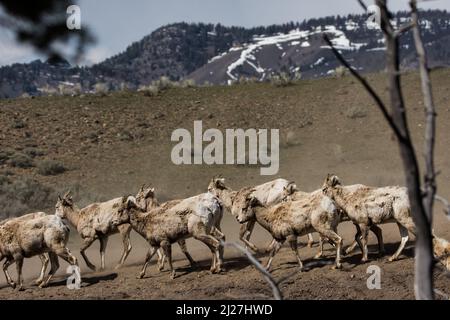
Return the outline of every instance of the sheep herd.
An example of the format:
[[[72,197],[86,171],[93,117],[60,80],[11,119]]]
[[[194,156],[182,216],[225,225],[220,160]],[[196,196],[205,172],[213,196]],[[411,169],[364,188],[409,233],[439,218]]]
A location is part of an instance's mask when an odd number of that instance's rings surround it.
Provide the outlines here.
[[[269,270],[275,255],[287,239],[301,269],[303,265],[298,251],[297,240],[298,236],[309,235],[308,245],[313,245],[312,233],[316,232],[320,235],[319,251],[314,258],[322,257],[324,241],[332,244],[337,251],[333,268],[341,268],[342,237],[337,232],[338,224],[344,221],[352,221],[356,228],[355,240],[344,253],[349,253],[358,245],[362,252],[362,263],[368,260],[367,242],[369,229],[377,236],[379,252],[384,252],[381,224],[393,222],[397,224],[401,235],[401,241],[397,250],[388,260],[393,261],[398,258],[409,238],[409,233],[415,235],[416,229],[412,219],[406,187],[370,187],[360,184],[343,186],[338,176],[328,174],[321,189],[310,193],[299,191],[293,181],[278,179],[256,186],[233,190],[226,185],[224,178],[214,177],[209,183],[207,192],[188,198],[158,203],[154,189],[143,186],[135,196],[120,197],[103,203],[95,203],[81,209],[77,207],[69,192],[58,198],[53,216],[42,212],[28,214],[0,222],[0,260],[6,259],[3,269],[8,284],[14,288],[23,289],[22,267],[24,259],[38,255],[42,262],[41,272],[35,283],[41,287],[46,286],[59,267],[59,257],[74,266],[78,266],[77,258],[66,248],[69,237],[69,224],[76,228],[82,240],[80,253],[89,269],[96,270],[96,266],[91,262],[86,254],[86,249],[97,239],[100,243],[101,269],[105,269],[105,253],[109,235],[120,233],[123,243],[123,252],[117,268],[123,265],[132,248],[130,233],[132,228],[148,242],[149,248],[139,278],[144,277],[150,261],[154,255],[158,256],[158,267],[161,271],[167,261],[173,279],[176,275],[172,263],[172,244],[177,243],[193,267],[196,263],[187,250],[186,239],[193,238],[203,243],[210,249],[212,257],[211,273],[222,273],[225,236],[221,229],[221,222],[224,212],[230,212],[241,225],[238,238],[251,250],[270,254],[265,267]],[[433,235],[434,256],[450,271],[450,242]],[[270,233],[273,239],[268,248],[262,251],[249,241],[256,222]],[[7,268],[14,263],[17,269],[17,282],[12,281]],[[51,266],[49,273],[45,275],[49,261]]]

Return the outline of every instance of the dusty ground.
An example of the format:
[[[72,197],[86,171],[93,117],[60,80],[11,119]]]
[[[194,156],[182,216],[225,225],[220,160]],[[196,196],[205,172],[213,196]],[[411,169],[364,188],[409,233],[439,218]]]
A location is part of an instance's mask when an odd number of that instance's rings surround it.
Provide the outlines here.
[[[403,176],[396,143],[378,111],[364,91],[349,76],[342,79],[326,79],[302,82],[292,87],[278,88],[263,84],[187,89],[174,89],[152,98],[134,93],[118,93],[103,97],[95,96],[0,100],[0,148],[19,152],[29,146],[43,150],[46,154],[37,159],[55,159],[70,169],[66,173],[54,176],[42,176],[35,167],[27,169],[13,168],[7,164],[0,165],[0,174],[8,174],[11,179],[30,177],[60,192],[70,188],[76,193],[76,201],[80,206],[96,201],[136,192],[142,183],[154,185],[161,200],[184,197],[203,192],[212,176],[222,172],[233,188],[260,183],[270,178],[259,176],[259,168],[247,166],[174,166],[170,160],[170,134],[174,129],[185,128],[192,131],[194,120],[203,120],[204,128],[281,128],[282,142],[279,176],[295,180],[300,188],[307,191],[317,189],[329,171],[338,174],[346,184],[361,183],[372,185],[403,184]],[[238,253],[230,249],[226,250],[226,274],[214,275],[208,274],[209,256],[207,249],[191,240],[187,243],[194,256],[200,262],[200,269],[191,270],[176,248],[175,255],[180,272],[175,280],[170,280],[167,272],[159,273],[154,265],[149,269],[147,279],[135,280],[146,251],[146,243],[134,233],[133,240],[134,248],[124,268],[118,271],[111,271],[121,252],[121,242],[116,236],[109,242],[107,256],[109,269],[101,273],[91,273],[83,268],[83,287],[72,292],[65,287],[64,264],[52,287],[41,290],[31,284],[40,267],[37,258],[25,261],[26,291],[17,292],[7,287],[3,276],[0,277],[0,299],[17,298],[62,299],[145,299],[152,298],[175,299],[209,298],[218,299],[269,298],[272,293],[257,271]],[[284,296],[291,299],[413,299],[413,241],[399,262],[388,263],[386,258],[373,254],[369,263],[360,265],[358,252],[344,259],[344,270],[330,270],[333,254],[331,250],[327,252],[329,258],[319,262],[312,259],[317,248],[299,251],[310,269],[291,277],[281,285]],[[449,70],[433,71],[435,95],[439,116],[438,120],[437,167],[441,172],[438,178],[440,194],[450,197],[450,129]],[[422,146],[424,122],[419,80],[415,74],[406,74],[404,85],[411,129],[418,149]],[[280,279],[296,270],[295,259],[288,248],[283,248],[274,262],[274,276]],[[382,268],[382,290],[367,290],[367,268],[372,263]],[[438,204],[435,215],[435,232],[450,240],[450,224]],[[387,255],[394,252],[399,240],[398,229],[393,225],[382,226],[387,246]],[[446,295],[450,295],[450,277],[440,268],[435,269],[435,286]],[[238,224],[227,215],[222,223],[228,240],[237,240]],[[348,245],[353,236],[353,226],[343,223],[338,229]],[[369,79],[385,97],[385,78],[381,75],[374,75]],[[262,247],[268,240],[267,233],[259,228],[255,233],[256,242]],[[79,239],[74,229],[69,245],[78,257]],[[88,253],[98,265],[98,245],[94,244]],[[25,126],[12,125],[20,120]],[[48,212],[52,211],[50,202]]]

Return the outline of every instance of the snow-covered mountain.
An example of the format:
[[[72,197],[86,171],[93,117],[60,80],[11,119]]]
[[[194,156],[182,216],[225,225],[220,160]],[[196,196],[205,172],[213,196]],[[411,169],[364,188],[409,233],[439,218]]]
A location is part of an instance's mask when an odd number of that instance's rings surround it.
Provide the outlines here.
[[[126,87],[135,89],[165,75],[174,80],[190,78],[199,83],[227,84],[245,77],[263,81],[275,74],[284,73],[293,77],[301,74],[302,78],[323,77],[334,73],[338,64],[329,47],[324,43],[322,34],[327,33],[333,43],[343,54],[353,67],[364,72],[376,72],[384,69],[384,46],[382,34],[375,22],[369,21],[367,15],[349,15],[311,19],[307,21],[247,29],[240,27],[226,27],[219,24],[194,24],[180,23],[168,25],[160,28],[141,40],[132,44],[123,52],[89,68],[72,67],[65,62],[60,63],[36,61],[26,64],[17,64],[0,68],[0,97],[15,97],[27,93],[33,95],[38,95],[58,87],[71,86],[83,91],[90,91],[99,82],[103,83],[112,90]],[[433,10],[420,12],[420,20],[422,33],[426,44],[431,67],[442,66],[450,66],[450,14],[445,11]],[[417,64],[412,36],[410,31],[401,37],[401,62],[403,68],[415,68]],[[407,22],[410,16],[405,12],[400,12],[393,15],[392,23],[397,27]]]

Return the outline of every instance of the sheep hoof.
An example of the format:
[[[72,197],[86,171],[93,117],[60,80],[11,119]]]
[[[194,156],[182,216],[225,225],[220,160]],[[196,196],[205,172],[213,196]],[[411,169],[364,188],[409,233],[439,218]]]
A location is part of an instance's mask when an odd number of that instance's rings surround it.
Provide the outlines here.
[[[119,264],[115,266],[114,269],[117,270],[121,268],[122,266],[122,264]]]
[[[393,262],[393,261],[397,260],[397,257],[393,256],[388,259],[389,262]]]
[[[176,275],[174,271],[172,274],[171,272],[171,280],[174,280],[176,277]]]
[[[143,278],[145,274],[141,273],[135,278],[138,279],[142,279]]]
[[[314,244],[314,242],[308,242],[307,245],[308,248],[312,248]]]
[[[21,286],[17,287],[17,291],[24,291],[24,289],[23,285],[19,285]]]
[[[338,265],[334,265],[330,268],[333,270],[337,270],[342,268],[342,265],[340,264],[336,264]]]
[[[14,289],[16,288],[16,283],[14,282],[10,282],[10,286]]]
[[[323,254],[319,253],[315,255],[314,258],[315,259],[319,259],[323,256],[321,255]]]

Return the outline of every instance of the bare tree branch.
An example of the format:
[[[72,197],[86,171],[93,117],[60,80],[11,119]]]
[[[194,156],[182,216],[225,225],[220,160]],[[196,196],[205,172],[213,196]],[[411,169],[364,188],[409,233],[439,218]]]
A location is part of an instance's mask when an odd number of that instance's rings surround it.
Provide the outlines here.
[[[444,212],[447,216],[448,219],[450,219],[450,205],[449,201],[442,197],[436,194],[434,199],[440,202],[444,205]]]
[[[387,0],[376,0],[376,4],[380,8],[381,20],[381,29],[385,37],[386,49],[386,63],[389,81],[390,102],[391,106],[393,120],[405,138],[404,140],[399,140],[399,147],[404,169],[410,202],[411,208],[411,212],[416,228],[415,259],[415,295],[417,299],[425,299],[429,300],[434,298],[433,283],[433,265],[432,237],[431,224],[423,200],[420,182],[420,170],[417,159],[415,150],[410,136],[404,99],[401,84],[401,78],[399,72],[400,66],[399,43],[398,37],[395,37],[395,32],[390,19],[391,15],[387,7]]]
[[[357,0],[358,2],[364,10],[365,11],[369,10],[368,9],[367,5],[365,4],[363,0]]]
[[[394,33],[395,37],[398,37],[412,29],[415,25],[415,23],[413,22],[409,22],[411,23],[408,23],[399,27]]]
[[[237,243],[233,242],[225,242],[221,241],[222,246],[231,246],[245,254],[246,257],[255,267],[263,276],[266,281],[270,286],[272,290],[274,298],[277,300],[283,300],[282,294],[278,286],[278,283],[266,269],[261,264],[252,254],[249,250]]]
[[[425,147],[425,155],[426,171],[424,179],[425,189],[425,208],[429,222],[432,224],[432,219],[433,207],[437,187],[435,180],[436,174],[434,164],[434,155],[436,128],[436,113],[433,99],[432,90],[426,54],[419,28],[417,2],[416,0],[410,0],[412,23],[414,25],[413,34],[416,50],[418,55],[422,89],[424,98],[424,103],[426,111]]]

